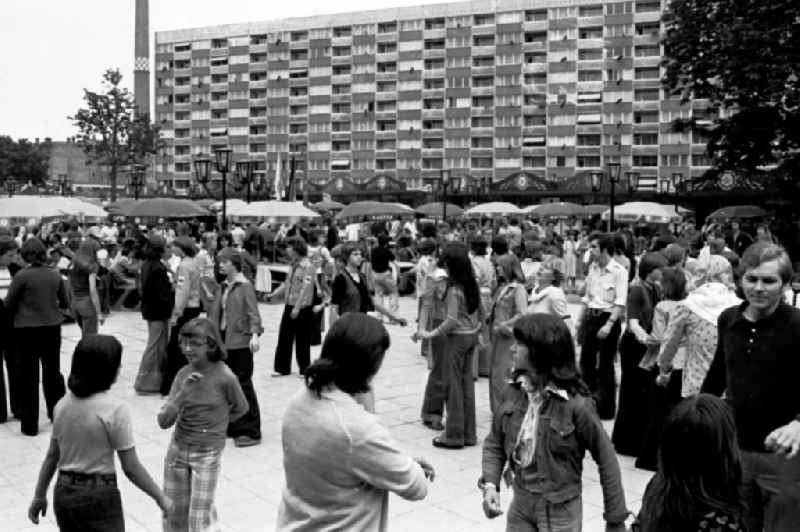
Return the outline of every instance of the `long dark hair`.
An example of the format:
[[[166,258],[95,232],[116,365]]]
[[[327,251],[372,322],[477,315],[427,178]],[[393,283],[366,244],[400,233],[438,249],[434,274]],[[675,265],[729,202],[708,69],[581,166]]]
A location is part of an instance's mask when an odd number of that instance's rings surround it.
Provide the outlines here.
[[[306,386],[320,396],[322,391],[333,385],[351,395],[370,391],[370,381],[379,369],[390,344],[389,334],[381,322],[363,313],[344,313],[333,325],[324,340],[320,357],[306,369],[305,376]]]
[[[742,471],[740,450],[737,444],[736,428],[731,410],[723,400],[708,394],[700,394],[683,401],[673,409],[662,432],[658,470],[647,488],[640,516],[643,525],[642,532],[655,531],[670,531],[679,532],[696,529],[699,521],[707,512],[716,511],[739,521],[743,513],[743,499],[741,491]]]
[[[548,314],[540,313],[524,315],[515,322],[513,329],[514,338],[527,348],[532,366],[537,373],[544,376],[555,385],[574,395],[589,395],[588,387],[583,381],[577,368],[574,345],[571,334],[562,318]]]
[[[480,304],[480,294],[479,289],[468,253],[466,246],[462,243],[458,242],[447,243],[443,251],[440,262],[447,270],[451,286],[458,286],[463,290],[466,301],[468,315],[477,311]]]

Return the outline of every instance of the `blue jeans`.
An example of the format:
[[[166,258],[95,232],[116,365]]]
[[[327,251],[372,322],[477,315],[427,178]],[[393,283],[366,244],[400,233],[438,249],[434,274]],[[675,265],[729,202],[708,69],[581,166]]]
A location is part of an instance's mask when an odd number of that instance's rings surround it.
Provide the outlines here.
[[[507,514],[507,525],[506,532],[580,532],[582,527],[582,500],[580,496],[562,503],[549,503],[543,496],[515,488],[513,498]]]
[[[97,334],[99,327],[99,317],[93,304],[89,296],[77,296],[73,299],[72,308],[77,322],[82,331],[82,337],[92,334]]]
[[[744,496],[746,507],[745,520],[746,530],[751,531],[784,532],[795,532],[800,529],[800,456],[787,461],[785,456],[773,453],[742,451]]]
[[[125,527],[120,492],[116,486],[99,484],[73,484],[59,476],[54,489],[53,506],[57,523],[61,532],[125,532]]]

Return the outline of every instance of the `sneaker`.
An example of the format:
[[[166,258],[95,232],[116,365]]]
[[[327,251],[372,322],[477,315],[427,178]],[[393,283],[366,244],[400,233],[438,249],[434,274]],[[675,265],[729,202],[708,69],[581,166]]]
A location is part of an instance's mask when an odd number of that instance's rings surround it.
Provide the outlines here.
[[[234,445],[237,447],[246,447],[258,445],[261,443],[261,439],[252,438],[248,436],[239,436],[234,438]]]

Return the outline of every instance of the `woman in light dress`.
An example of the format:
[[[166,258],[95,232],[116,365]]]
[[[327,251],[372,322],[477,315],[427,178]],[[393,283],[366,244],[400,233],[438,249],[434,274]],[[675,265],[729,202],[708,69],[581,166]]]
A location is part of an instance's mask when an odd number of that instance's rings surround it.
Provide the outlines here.
[[[579,244],[577,240],[577,232],[573,230],[570,230],[563,244],[563,256],[565,267],[564,276],[567,282],[565,287],[569,290],[574,290],[576,286],[578,251]]]

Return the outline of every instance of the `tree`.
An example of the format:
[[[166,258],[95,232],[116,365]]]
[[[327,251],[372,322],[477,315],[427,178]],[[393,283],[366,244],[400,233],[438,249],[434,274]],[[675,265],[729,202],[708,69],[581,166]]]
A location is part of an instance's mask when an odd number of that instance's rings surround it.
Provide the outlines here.
[[[11,136],[0,135],[0,178],[3,183],[9,178],[24,182],[29,182],[37,187],[42,186],[46,183],[48,176],[51,143],[48,138],[43,142],[32,143],[25,139],[13,140]]]
[[[106,165],[109,170],[110,192],[110,201],[116,201],[116,188],[118,172],[122,169],[137,164],[145,164],[149,155],[155,154],[161,144],[158,127],[150,123],[149,113],[137,113],[133,96],[128,89],[120,86],[122,76],[118,69],[108,69],[103,76],[103,92],[94,92],[84,89],[84,100],[87,107],[79,109],[71,118],[79,130],[77,138],[87,156],[87,164],[97,163]]]
[[[800,53],[800,2],[791,0],[672,0],[664,17],[667,30],[663,41],[665,74],[663,81],[668,92],[686,101],[702,98],[709,100],[713,121],[709,127],[690,119],[675,122],[675,129],[700,131],[708,136],[708,152],[717,171],[732,170],[756,171],[774,165],[777,176],[792,176],[800,170]]]

